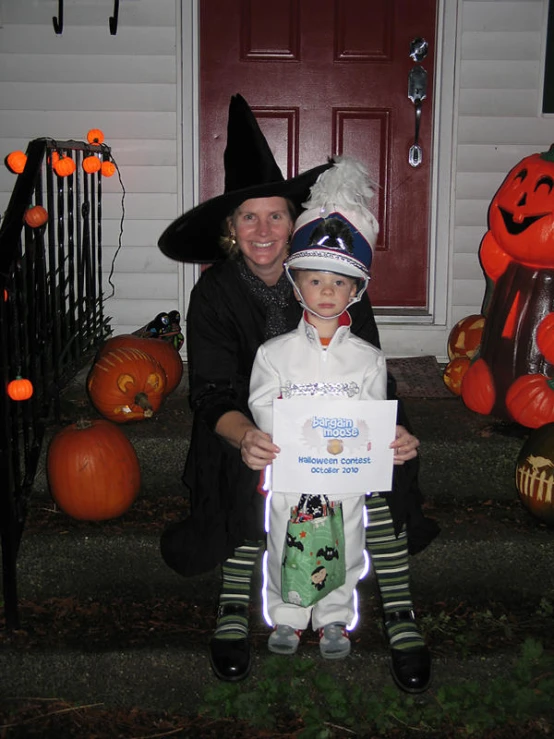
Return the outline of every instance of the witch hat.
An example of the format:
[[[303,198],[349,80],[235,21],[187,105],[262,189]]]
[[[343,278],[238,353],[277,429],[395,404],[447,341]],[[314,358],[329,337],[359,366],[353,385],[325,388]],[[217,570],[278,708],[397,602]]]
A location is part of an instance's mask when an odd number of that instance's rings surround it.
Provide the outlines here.
[[[246,101],[239,93],[231,97],[227,131],[227,144],[224,154],[225,179],[224,194],[210,199],[189,210],[169,225],[158,241],[158,246],[166,256],[183,262],[212,263],[226,257],[219,243],[223,231],[225,219],[246,199],[278,196],[287,198],[293,202],[299,211],[309,195],[310,189],[320,174],[331,166],[331,162],[321,165],[289,179],[285,180],[255,117]]]

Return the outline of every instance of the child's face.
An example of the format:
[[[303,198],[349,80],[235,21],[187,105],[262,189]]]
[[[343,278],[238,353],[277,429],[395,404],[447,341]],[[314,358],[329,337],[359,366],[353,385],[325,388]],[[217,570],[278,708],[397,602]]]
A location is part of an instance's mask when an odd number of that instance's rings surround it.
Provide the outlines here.
[[[303,300],[308,308],[323,317],[334,316],[343,312],[357,293],[357,285],[355,279],[334,273],[321,271],[299,270],[295,275],[295,282],[302,295]]]

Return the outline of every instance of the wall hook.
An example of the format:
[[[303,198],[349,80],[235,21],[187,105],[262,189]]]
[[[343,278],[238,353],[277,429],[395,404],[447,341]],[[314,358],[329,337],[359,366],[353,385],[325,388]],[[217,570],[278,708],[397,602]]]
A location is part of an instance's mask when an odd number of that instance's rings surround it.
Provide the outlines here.
[[[114,5],[113,16],[109,16],[109,26],[111,35],[116,35],[117,33],[118,22],[119,8],[119,0],[114,0]]]
[[[63,31],[63,25],[64,21],[63,17],[64,13],[64,5],[63,0],[58,0],[58,17],[54,16],[52,19],[54,30],[57,35],[61,35]]]

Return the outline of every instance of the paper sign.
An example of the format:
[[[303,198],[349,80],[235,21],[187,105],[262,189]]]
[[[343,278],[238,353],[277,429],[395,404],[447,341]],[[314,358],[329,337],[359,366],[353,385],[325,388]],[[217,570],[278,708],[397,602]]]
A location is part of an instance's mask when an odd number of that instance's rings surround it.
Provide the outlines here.
[[[281,492],[322,494],[382,492],[391,491],[394,451],[388,447],[395,437],[397,401],[354,401],[304,398],[276,399],[273,403],[273,440],[281,450],[272,466],[271,489]]]

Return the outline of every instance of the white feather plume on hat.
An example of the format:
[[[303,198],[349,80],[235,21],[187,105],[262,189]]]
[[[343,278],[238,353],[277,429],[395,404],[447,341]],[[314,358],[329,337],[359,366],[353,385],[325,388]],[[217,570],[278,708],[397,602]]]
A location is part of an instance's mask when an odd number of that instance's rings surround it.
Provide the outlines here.
[[[373,215],[368,209],[368,203],[374,197],[376,185],[369,177],[367,170],[360,161],[351,157],[337,157],[334,161],[334,166],[322,173],[311,188],[309,200],[302,204],[307,209],[320,209],[322,217],[327,213],[336,211],[344,213],[358,213],[361,218],[375,222],[376,236],[378,232],[378,224]]]

